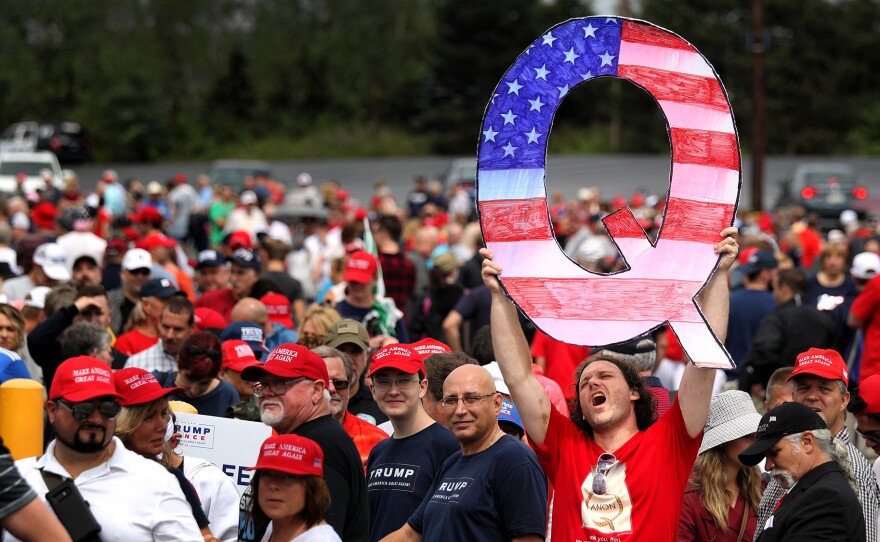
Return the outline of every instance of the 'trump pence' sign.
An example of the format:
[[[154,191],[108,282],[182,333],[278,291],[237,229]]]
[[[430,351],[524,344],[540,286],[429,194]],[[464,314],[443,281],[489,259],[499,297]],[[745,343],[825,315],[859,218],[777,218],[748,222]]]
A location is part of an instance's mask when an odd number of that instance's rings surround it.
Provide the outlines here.
[[[719,257],[713,253],[721,231],[733,223],[741,183],[740,154],[732,113],[723,86],[709,63],[693,46],[675,34],[645,22],[615,17],[593,17],[571,20],[554,27],[519,56],[498,85],[484,115],[478,152],[477,197],[484,240],[502,269],[501,283],[508,295],[541,330],[558,340],[579,345],[605,345],[626,341],[668,322],[688,355],[700,367],[733,368],[732,360],[707,324],[694,299],[713,272]],[[667,120],[672,152],[672,168],[663,223],[653,245],[628,208],[618,209],[603,221],[630,269],[610,276],[588,272],[567,258],[558,246],[551,226],[544,182],[547,141],[554,115],[564,97],[574,87],[600,75],[625,79],[644,89],[656,99]]]
[[[179,452],[186,456],[198,457],[212,462],[233,480],[240,495],[248,486],[253,471],[243,470],[256,464],[261,444],[272,434],[272,429],[262,423],[233,419],[183,413],[177,413],[177,430],[182,433]]]

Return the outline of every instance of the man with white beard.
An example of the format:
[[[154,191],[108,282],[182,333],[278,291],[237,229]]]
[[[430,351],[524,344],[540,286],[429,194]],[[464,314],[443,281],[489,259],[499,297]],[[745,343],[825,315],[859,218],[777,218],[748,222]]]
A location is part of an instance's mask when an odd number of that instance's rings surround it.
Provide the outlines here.
[[[774,480],[787,490],[774,506],[773,512],[766,522],[757,542],[774,542],[778,540],[815,540],[866,541],[865,520],[853,487],[854,483],[846,449],[843,444],[834,439],[825,422],[812,408],[797,402],[788,402],[768,411],[759,422],[755,441],[738,456],[743,465],[754,466],[766,456],[766,466]]]
[[[364,471],[357,449],[352,440],[330,413],[328,390],[330,383],[327,367],[323,359],[302,345],[288,343],[276,347],[266,359],[265,363],[244,368],[240,374],[243,380],[252,382],[262,422],[282,434],[293,433],[313,440],[319,444],[324,454],[324,479],[331,495],[331,507],[325,519],[344,541],[367,541],[369,532],[369,514]],[[242,496],[239,541],[254,542],[262,540],[267,525],[256,524],[248,512],[249,491]]]

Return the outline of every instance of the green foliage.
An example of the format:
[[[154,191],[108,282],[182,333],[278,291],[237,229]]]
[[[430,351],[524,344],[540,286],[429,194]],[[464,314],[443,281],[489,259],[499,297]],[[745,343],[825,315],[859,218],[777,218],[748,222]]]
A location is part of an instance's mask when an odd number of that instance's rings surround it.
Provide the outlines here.
[[[91,131],[98,160],[149,160],[252,156],[256,158],[320,157],[475,152],[482,114],[500,77],[518,54],[554,24],[592,13],[589,0],[287,0],[4,0],[0,28],[0,128],[20,120],[59,119],[79,121]],[[768,50],[765,71],[768,152],[776,153],[880,153],[880,0],[764,0]],[[550,152],[668,152],[665,122],[655,102],[634,85],[607,79],[590,81],[571,91],[556,116]],[[731,0],[642,0],[635,15],[682,35],[709,59],[726,85],[744,147],[749,147],[753,112],[750,47],[751,3]]]

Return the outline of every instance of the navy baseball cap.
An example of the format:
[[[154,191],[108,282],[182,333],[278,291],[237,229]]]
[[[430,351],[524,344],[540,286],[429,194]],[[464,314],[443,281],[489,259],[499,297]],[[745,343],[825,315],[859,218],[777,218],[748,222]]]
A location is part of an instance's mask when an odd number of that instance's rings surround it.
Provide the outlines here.
[[[259,273],[262,271],[262,263],[260,255],[258,253],[246,248],[239,248],[233,252],[232,256],[228,257],[228,261],[248,268],[253,269]]]
[[[198,252],[197,259],[196,270],[205,267],[218,267],[224,265],[226,260],[222,254],[215,250],[209,249]]]
[[[230,324],[220,333],[219,337],[222,343],[228,340],[240,340],[246,342],[254,352],[255,356],[258,360],[262,359],[263,354],[269,352],[264,343],[264,329],[260,324],[250,321],[238,321]]]
[[[767,251],[758,251],[753,253],[741,267],[742,270],[747,276],[765,269],[773,269],[778,267],[778,263],[774,255]]]
[[[157,278],[148,280],[142,285],[140,293],[140,298],[155,297],[166,300],[175,295],[185,295],[185,293],[176,288],[172,282],[165,278]]]

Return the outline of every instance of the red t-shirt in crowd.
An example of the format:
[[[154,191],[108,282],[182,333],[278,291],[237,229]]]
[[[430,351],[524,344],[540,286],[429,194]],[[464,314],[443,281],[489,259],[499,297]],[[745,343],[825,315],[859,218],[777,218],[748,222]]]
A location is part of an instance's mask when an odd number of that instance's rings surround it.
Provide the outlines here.
[[[118,337],[114,345],[117,350],[129,356],[136,354],[158,343],[159,337],[151,337],[146,335],[137,329],[132,329],[131,331],[124,333]]]
[[[194,303],[194,308],[204,307],[212,309],[222,315],[228,321],[230,321],[231,312],[237,301],[230,287],[217,290],[209,291],[200,296]]]
[[[603,495],[592,494],[592,468],[597,465],[599,455],[605,452],[582,430],[551,408],[547,434],[543,446],[535,449],[549,480],[556,487],[552,511],[552,539],[574,542],[607,542],[670,541],[675,540],[684,491],[700,445],[702,434],[694,438],[688,435],[677,400],[668,412],[646,431],[639,432],[613,453],[618,460],[607,473],[607,492]]]
[[[543,357],[546,361],[543,375],[558,383],[568,401],[575,397],[574,374],[578,365],[588,357],[590,348],[566,343],[558,341],[537,330],[534,336],[531,351],[532,358]]]
[[[877,277],[870,280],[863,291],[856,298],[851,307],[851,311],[854,316],[865,322],[864,331],[864,347],[862,351],[859,373],[859,383],[863,382],[865,378],[874,374],[880,373],[880,281]]]

